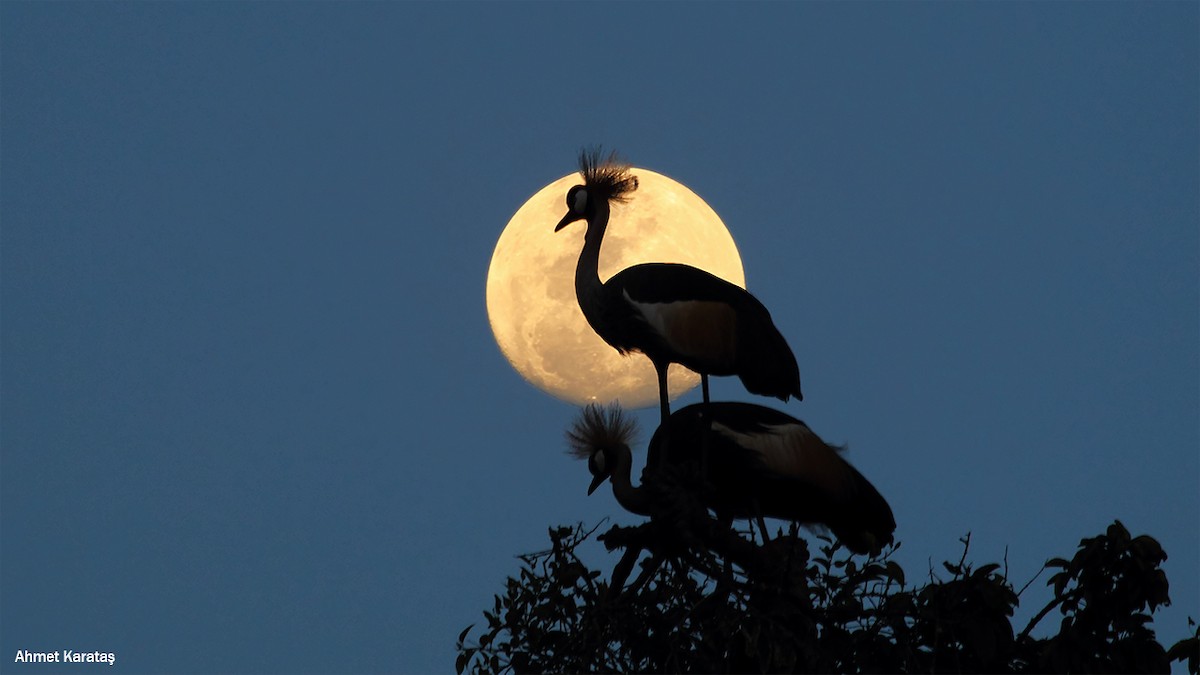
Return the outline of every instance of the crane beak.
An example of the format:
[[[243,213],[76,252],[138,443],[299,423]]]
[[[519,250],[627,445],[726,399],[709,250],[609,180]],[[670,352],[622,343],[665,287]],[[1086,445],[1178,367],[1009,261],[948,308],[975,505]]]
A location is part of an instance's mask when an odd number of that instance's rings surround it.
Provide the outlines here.
[[[608,477],[605,473],[600,475],[595,476],[588,490],[588,495],[590,496]]]
[[[580,220],[584,217],[569,211],[559,222],[554,229],[555,233],[559,231],[569,224],[577,220]]]

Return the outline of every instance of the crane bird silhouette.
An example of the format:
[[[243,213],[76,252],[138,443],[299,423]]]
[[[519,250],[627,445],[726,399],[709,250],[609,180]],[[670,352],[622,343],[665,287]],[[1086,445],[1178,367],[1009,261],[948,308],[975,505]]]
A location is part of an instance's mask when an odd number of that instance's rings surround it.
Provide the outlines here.
[[[656,513],[655,492],[647,487],[661,466],[702,468],[702,480],[709,487],[698,496],[705,507],[727,520],[773,517],[802,524],[827,526],[848,550],[861,554],[876,553],[892,541],[896,525],[891,508],[875,487],[842,457],[842,449],[826,443],[803,422],[777,410],[740,402],[715,402],[707,405],[693,404],[671,414],[666,425],[660,426],[650,440],[646,466],[640,487],[631,485],[632,443],[636,425],[617,407],[586,406],[567,433],[571,454],[587,461],[593,479],[588,491],[589,496],[607,479],[620,506],[636,514],[652,516]],[[706,436],[709,447],[706,454],[700,449]]]
[[[603,159],[599,148],[582,151],[579,164],[584,183],[570,188],[566,196],[568,211],[555,227],[556,232],[576,221],[585,220],[587,227],[575,275],[576,295],[583,314],[596,334],[623,355],[637,351],[649,358],[655,368],[659,387],[661,419],[664,424],[670,414],[666,371],[675,362],[700,374],[704,401],[708,403],[708,375],[737,375],[749,392],[786,400],[793,396],[802,401],[799,370],[795,357],[764,306],[746,290],[698,268],[676,263],[645,263],[626,268],[602,283],[598,270],[601,247],[610,216],[610,202],[625,202],[638,186],[638,180],[614,153]]]

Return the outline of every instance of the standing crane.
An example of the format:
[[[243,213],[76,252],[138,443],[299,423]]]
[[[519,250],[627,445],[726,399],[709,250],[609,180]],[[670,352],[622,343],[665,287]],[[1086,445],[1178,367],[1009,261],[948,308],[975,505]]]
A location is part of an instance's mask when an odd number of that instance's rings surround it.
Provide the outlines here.
[[[641,486],[631,485],[633,423],[616,407],[587,406],[566,435],[573,455],[587,459],[592,478],[589,495],[608,479],[619,505],[636,514],[654,516],[658,495],[649,486],[663,467],[690,468],[700,471],[699,502],[725,520],[771,517],[800,523],[826,525],[848,549],[856,553],[876,553],[893,540],[895,521],[890,506],[874,487],[841,456],[841,449],[826,443],[801,420],[769,408],[740,402],[714,402],[706,407],[698,403],[675,411],[651,439]],[[708,453],[701,450],[707,436]]]
[[[793,396],[802,401],[798,364],[789,346],[774,324],[767,309],[747,291],[708,272],[684,264],[668,263],[645,263],[626,268],[602,283],[598,272],[601,244],[610,218],[610,202],[625,202],[639,183],[627,164],[619,162],[614,153],[602,159],[599,149],[581,152],[580,169],[585,184],[572,187],[566,194],[567,213],[555,227],[556,233],[574,221],[585,220],[587,228],[575,275],[576,295],[583,314],[597,334],[620,353],[639,352],[650,358],[657,374],[662,424],[670,417],[666,370],[674,362],[701,374],[704,403],[709,401],[708,375],[737,375],[749,392],[786,400]]]

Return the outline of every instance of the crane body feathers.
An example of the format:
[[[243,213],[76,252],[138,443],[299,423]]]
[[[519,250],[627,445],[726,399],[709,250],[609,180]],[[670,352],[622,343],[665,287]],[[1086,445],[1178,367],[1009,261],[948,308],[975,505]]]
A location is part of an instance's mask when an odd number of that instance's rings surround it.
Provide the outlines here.
[[[646,466],[655,466],[664,452],[668,464],[699,463],[704,446],[704,434],[708,434],[707,477],[714,487],[712,509],[729,518],[744,519],[759,515],[806,523],[826,524],[849,549],[861,553],[877,550],[890,540],[896,524],[889,505],[876,488],[841,456],[841,449],[826,443],[803,422],[778,411],[751,404],[735,402],[710,402],[711,425],[707,420],[704,405],[693,404],[671,414],[667,432],[660,428],[651,440]]]
[[[828,527],[848,549],[858,553],[874,553],[892,540],[895,522],[890,506],[869,481],[844,460],[841,449],[828,444],[801,421],[773,409],[745,403],[711,402],[707,407],[697,403],[674,412],[651,438],[642,484],[654,481],[661,466],[703,468],[705,487],[697,486],[705,506],[724,518],[745,519],[763,516]],[[655,498],[644,489],[630,484],[632,457],[628,443],[632,429],[615,407],[604,413],[592,405],[567,435],[574,455],[588,458],[593,480],[588,494],[606,479],[611,480],[614,496],[625,509],[643,515],[653,515]]]
[[[577,287],[583,313],[598,335],[621,353],[641,352],[657,363],[678,363],[698,373],[721,376],[738,375],[749,392],[787,400],[792,396],[802,399],[798,364],[789,346],[774,324],[767,309],[743,288],[697,268],[675,263],[644,263],[622,270],[602,285],[603,292]]]
[[[660,404],[664,424],[669,413],[665,371],[671,363],[678,363],[703,375],[737,375],[750,392],[786,400],[793,396],[802,401],[798,366],[793,353],[763,305],[744,289],[698,268],[676,263],[646,263],[626,268],[602,283],[598,273],[601,244],[611,215],[610,201],[625,201],[637,187],[636,176],[612,154],[605,159],[597,149],[582,152],[579,169],[585,184],[572,187],[566,197],[568,212],[555,227],[555,232],[580,219],[588,224],[575,275],[576,298],[589,325],[604,341],[621,353],[639,352],[650,358],[659,378]]]

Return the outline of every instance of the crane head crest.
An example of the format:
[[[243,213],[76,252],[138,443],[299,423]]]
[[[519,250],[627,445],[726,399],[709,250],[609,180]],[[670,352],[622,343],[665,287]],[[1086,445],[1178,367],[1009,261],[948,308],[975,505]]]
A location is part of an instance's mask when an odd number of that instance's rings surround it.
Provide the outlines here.
[[[593,478],[588,490],[589,496],[606,480],[611,477],[618,457],[623,454],[627,457],[636,432],[634,421],[626,417],[618,404],[614,403],[606,407],[595,404],[587,405],[566,433],[570,453],[580,459],[586,459]]]
[[[617,403],[606,406],[590,404],[581,410],[580,414],[565,433],[570,454],[579,459],[590,460],[597,451],[605,449],[614,449],[621,446],[630,448],[635,441],[636,433],[636,423],[626,415]]]
[[[599,146],[581,150],[579,161],[580,173],[589,192],[596,197],[624,203],[638,187],[638,178],[632,174],[630,165],[619,158],[615,151],[611,152],[605,157]]]

